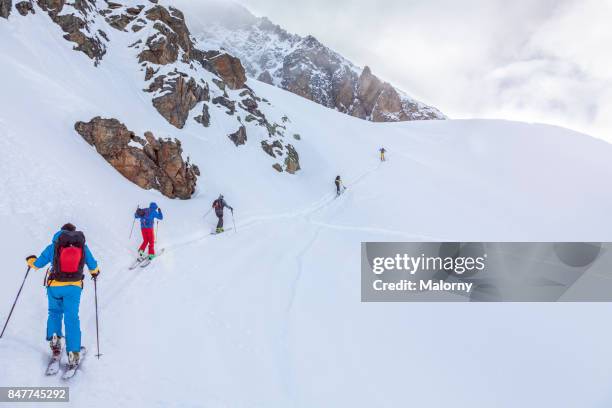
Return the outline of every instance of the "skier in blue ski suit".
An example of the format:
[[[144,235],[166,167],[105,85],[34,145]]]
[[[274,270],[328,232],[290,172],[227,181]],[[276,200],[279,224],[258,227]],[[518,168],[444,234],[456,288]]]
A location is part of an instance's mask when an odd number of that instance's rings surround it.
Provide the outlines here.
[[[81,335],[79,315],[79,307],[83,284],[81,277],[70,280],[53,280],[53,267],[50,276],[46,283],[48,302],[48,315],[46,337],[54,354],[61,352],[62,320],[64,320],[66,335],[66,350],[69,354],[69,360],[72,353],[78,361],[81,344]],[[29,266],[36,270],[43,268],[48,264],[54,265],[55,247],[61,235],[68,231],[74,232],[77,227],[68,223],[53,236],[52,243],[45,248],[39,257],[30,256],[27,261]],[[88,268],[93,279],[96,279],[100,272],[98,264],[86,244],[83,249],[84,261]]]

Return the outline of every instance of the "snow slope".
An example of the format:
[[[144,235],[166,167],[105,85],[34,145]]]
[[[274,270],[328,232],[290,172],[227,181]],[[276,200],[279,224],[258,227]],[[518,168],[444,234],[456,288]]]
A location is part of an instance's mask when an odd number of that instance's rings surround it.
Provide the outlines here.
[[[555,127],[533,124],[479,120],[378,124],[351,118],[255,80],[248,85],[273,104],[263,108],[287,115],[303,137],[298,149],[303,170],[295,176],[276,174],[254,143],[237,150],[228,139],[220,117],[206,130],[190,119],[182,131],[168,125],[142,97],[138,73],[126,67],[131,57],[113,46],[98,68],[61,38],[59,31],[41,13],[0,23],[0,78],[0,224],[3,228],[0,297],[0,321],[4,320],[25,272],[24,256],[41,251],[58,227],[69,220],[85,231],[103,272],[99,283],[102,359],[89,358],[71,385],[71,403],[61,407],[397,407],[605,407],[612,403],[610,331],[607,324],[612,306],[604,304],[360,304],[359,250],[361,241],[442,240],[541,240],[610,241],[609,211],[611,207],[612,147],[591,137]],[[189,201],[168,200],[156,192],[144,191],[124,179],[73,131],[74,122],[98,115],[116,117],[140,135],[147,130],[180,138],[186,151],[202,171],[197,196]],[[0,386],[59,385],[61,380],[42,376],[48,349],[44,336],[46,301],[41,271],[31,273],[5,336],[0,342]],[[139,237],[128,239],[134,206],[156,200],[167,218],[159,226],[159,246],[167,250],[149,269],[128,271]],[[216,220],[202,217],[220,191],[236,209],[237,231],[215,237],[208,235]],[[92,349],[96,343],[92,285],[87,280],[80,308],[84,343]],[[340,199],[334,199],[333,178],[341,173],[349,189]],[[377,147],[387,147],[389,162],[377,162]]]

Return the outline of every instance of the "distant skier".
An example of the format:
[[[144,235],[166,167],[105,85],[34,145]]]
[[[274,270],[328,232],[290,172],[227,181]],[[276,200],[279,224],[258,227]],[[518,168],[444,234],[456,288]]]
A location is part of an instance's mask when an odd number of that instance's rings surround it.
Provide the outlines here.
[[[212,203],[212,207],[215,211],[216,216],[218,217],[218,221],[216,229],[216,234],[224,232],[223,224],[224,208],[226,207],[230,209],[233,214],[233,208],[226,203],[222,194]]]
[[[383,147],[382,146],[379,150],[380,154],[380,158],[381,162],[384,161],[386,161],[385,157],[386,149]]]
[[[80,361],[81,345],[81,335],[79,315],[79,308],[84,276],[83,269],[86,263],[93,280],[97,279],[100,272],[97,261],[93,256],[85,242],[85,235],[76,229],[74,225],[67,223],[52,237],[52,243],[45,248],[38,258],[32,255],[27,258],[27,264],[32,268],[37,270],[51,263],[49,273],[45,280],[48,300],[48,314],[46,338],[50,343],[52,358],[48,371],[48,375],[53,362],[59,370],[62,346],[62,319],[64,322],[66,335],[65,340],[68,357],[69,370],[77,367]]]
[[[163,220],[163,215],[161,210],[155,202],[151,202],[149,208],[141,209],[137,209],[134,216],[136,219],[140,219],[143,241],[139,249],[139,254],[138,261],[141,262],[145,260],[145,250],[148,245],[148,254],[149,262],[155,258],[155,249],[154,245],[155,241],[154,223],[155,219]]]
[[[338,197],[346,188],[343,184],[340,176],[339,175],[335,178],[335,182],[337,195]]]

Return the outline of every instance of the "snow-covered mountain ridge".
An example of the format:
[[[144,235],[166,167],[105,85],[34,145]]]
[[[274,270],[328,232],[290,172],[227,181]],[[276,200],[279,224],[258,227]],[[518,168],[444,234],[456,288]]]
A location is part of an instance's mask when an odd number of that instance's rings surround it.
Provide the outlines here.
[[[360,68],[310,35],[303,37],[288,32],[265,17],[256,17],[243,7],[235,3],[206,0],[191,13],[190,20],[200,44],[208,48],[225,50],[241,59],[249,76],[289,91],[326,106],[356,117],[377,122],[440,119],[446,118],[441,112],[410,97],[404,92],[381,80],[372,73],[369,67]]]

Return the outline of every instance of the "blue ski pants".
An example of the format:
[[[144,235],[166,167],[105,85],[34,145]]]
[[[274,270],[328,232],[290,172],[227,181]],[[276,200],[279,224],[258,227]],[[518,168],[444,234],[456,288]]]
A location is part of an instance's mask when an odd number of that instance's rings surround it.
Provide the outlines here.
[[[82,288],[78,286],[71,285],[67,286],[53,286],[47,287],[48,305],[47,340],[51,340],[54,333],[61,337],[62,335],[62,320],[64,320],[66,336],[66,351],[79,352],[81,345],[81,335],[79,315],[79,307]]]

